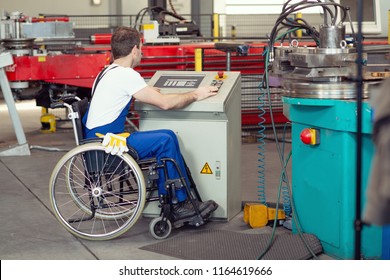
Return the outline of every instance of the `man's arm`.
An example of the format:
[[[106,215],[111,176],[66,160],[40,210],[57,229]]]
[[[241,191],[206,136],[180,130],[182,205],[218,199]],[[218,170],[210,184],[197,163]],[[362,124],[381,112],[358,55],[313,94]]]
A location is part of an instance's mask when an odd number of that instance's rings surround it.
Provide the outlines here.
[[[218,88],[214,86],[200,87],[195,90],[191,92],[176,94],[163,94],[158,90],[160,89],[148,86],[133,94],[134,98],[144,103],[150,104],[158,107],[164,110],[178,109],[183,108],[196,101],[199,101],[215,95],[218,93]]]

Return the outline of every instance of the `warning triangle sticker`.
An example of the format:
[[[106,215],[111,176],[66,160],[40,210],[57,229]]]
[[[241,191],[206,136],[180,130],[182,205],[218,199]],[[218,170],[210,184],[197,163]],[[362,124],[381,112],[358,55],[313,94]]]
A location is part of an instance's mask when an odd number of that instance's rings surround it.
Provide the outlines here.
[[[202,169],[200,173],[203,174],[213,174],[213,173],[208,163],[206,162]]]

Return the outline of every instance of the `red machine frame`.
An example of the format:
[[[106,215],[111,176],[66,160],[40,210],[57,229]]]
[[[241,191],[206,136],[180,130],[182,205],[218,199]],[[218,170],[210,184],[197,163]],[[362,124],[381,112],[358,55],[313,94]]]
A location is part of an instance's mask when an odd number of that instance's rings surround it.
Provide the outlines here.
[[[82,46],[73,54],[56,53],[52,55],[14,56],[14,64],[6,68],[6,72],[8,79],[11,83],[23,81],[32,82],[41,82],[87,88],[92,88],[93,82],[97,74],[106,66],[110,63],[111,59],[110,47],[109,44],[91,45]],[[135,69],[146,79],[151,78],[156,71],[193,71],[195,68],[195,49],[202,49],[204,55],[202,63],[203,71],[226,71],[226,55],[220,50],[215,49],[214,43],[194,43],[192,44],[168,45],[144,45],[142,50],[143,52],[143,60],[140,66]],[[251,44],[247,56],[241,56],[234,54],[231,56],[230,67],[230,71],[239,71],[244,75],[262,75],[264,68],[262,53],[266,44]],[[255,125],[259,124],[259,110],[254,108],[250,109],[242,108],[242,126]],[[95,42],[106,43],[109,38],[106,33],[96,37]],[[281,122],[287,121],[281,112],[274,112],[276,115],[275,119]],[[266,124],[270,122],[270,118],[266,116]]]

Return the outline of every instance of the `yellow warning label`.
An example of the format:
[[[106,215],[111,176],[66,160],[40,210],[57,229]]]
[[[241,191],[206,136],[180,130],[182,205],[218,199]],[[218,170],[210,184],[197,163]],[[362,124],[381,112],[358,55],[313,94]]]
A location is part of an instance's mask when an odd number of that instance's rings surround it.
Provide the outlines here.
[[[213,174],[213,173],[208,163],[206,162],[202,169],[200,173],[203,174]]]

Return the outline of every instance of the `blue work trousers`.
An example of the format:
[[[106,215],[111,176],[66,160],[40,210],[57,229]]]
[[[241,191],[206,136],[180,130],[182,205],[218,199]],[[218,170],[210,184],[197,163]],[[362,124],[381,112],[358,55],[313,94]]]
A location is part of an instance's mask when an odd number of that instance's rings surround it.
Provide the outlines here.
[[[181,153],[177,137],[173,131],[165,129],[159,130],[133,132],[127,139],[127,144],[136,150],[141,160],[154,157],[156,158],[159,164],[161,164],[161,158],[171,158],[176,161],[186,181],[186,185],[190,186],[187,172],[186,171],[184,160]],[[165,184],[166,178],[163,170],[160,168],[158,171],[159,178],[158,183],[159,194],[166,194]],[[171,162],[167,162],[168,175],[169,179],[178,179],[180,176],[177,170]],[[182,188],[175,191],[179,202],[186,200],[187,194],[184,188]]]

